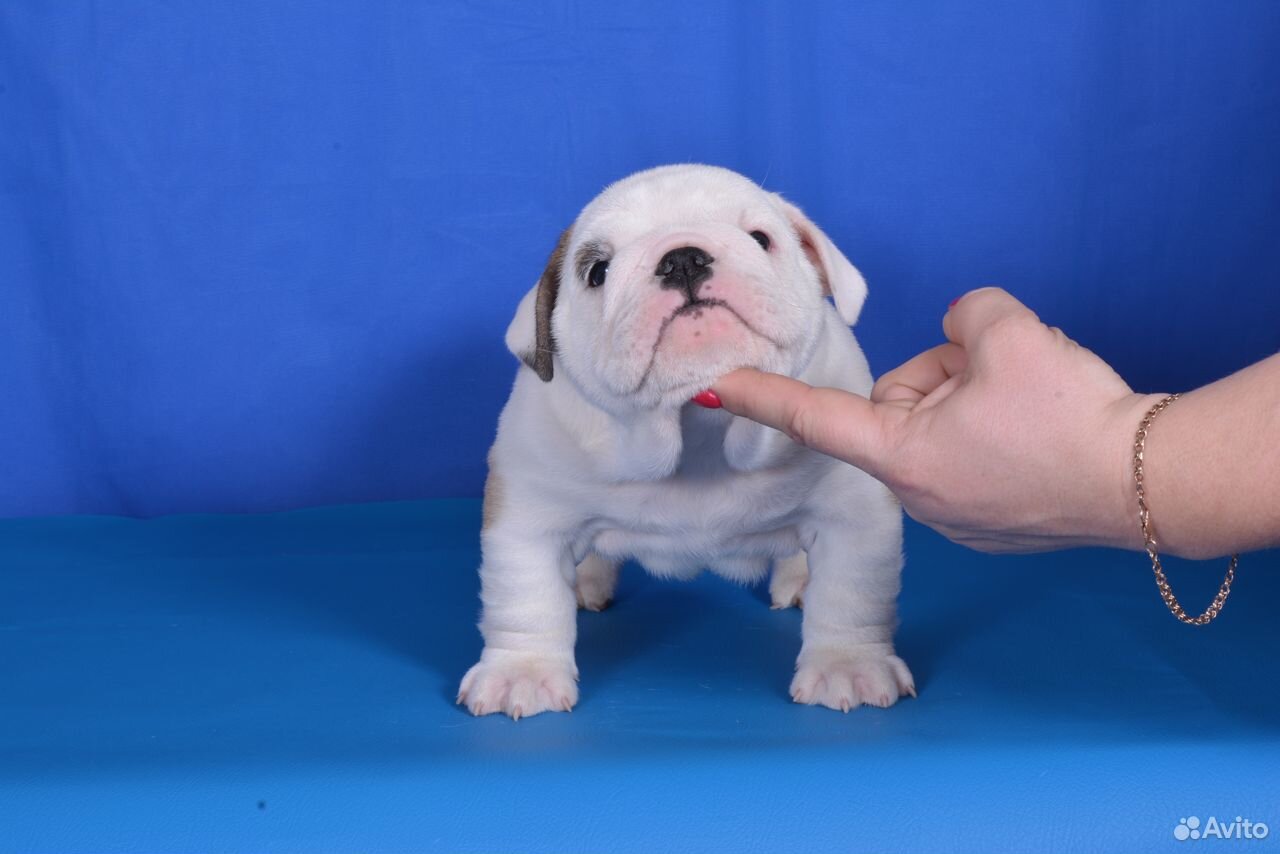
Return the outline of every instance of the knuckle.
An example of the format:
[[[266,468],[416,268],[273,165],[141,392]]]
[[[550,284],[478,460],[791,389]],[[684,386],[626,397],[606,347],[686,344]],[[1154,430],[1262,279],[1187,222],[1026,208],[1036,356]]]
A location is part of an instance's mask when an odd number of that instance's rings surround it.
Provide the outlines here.
[[[1002,350],[1008,352],[1019,352],[1039,348],[1052,339],[1049,329],[1032,315],[1022,314],[1002,316],[992,322],[984,332],[984,342],[989,348]]]
[[[1075,350],[1080,349],[1080,345],[1064,332],[1059,326],[1047,327],[1054,343],[1063,348],[1070,350]]]
[[[840,392],[819,387],[813,387],[805,390],[795,401],[786,418],[786,431],[793,440],[806,446],[822,445],[824,438],[828,443],[840,432],[839,425],[835,423]]]
[[[808,444],[813,421],[813,409],[809,394],[805,394],[794,404],[787,416],[785,427],[787,433],[793,441],[804,445]]]

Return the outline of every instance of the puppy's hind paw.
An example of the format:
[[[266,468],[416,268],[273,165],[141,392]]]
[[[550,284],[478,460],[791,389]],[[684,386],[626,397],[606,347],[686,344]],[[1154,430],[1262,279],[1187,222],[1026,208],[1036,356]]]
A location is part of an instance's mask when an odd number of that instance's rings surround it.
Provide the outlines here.
[[[769,586],[772,609],[783,609],[793,607],[803,608],[803,596],[809,574],[807,556],[802,552],[793,556],[776,560]]]
[[[617,563],[593,553],[587,556],[577,567],[575,589],[578,606],[585,610],[599,612],[609,607],[612,603],[619,572]]]
[[[530,659],[495,662],[482,661],[473,666],[464,677],[460,686],[457,701],[477,716],[502,712],[515,720],[548,711],[571,711],[578,699],[577,673],[571,667],[534,658]]]
[[[893,705],[902,696],[916,696],[914,680],[906,664],[886,646],[869,649],[802,651],[791,687],[791,696],[795,702],[812,705],[822,705],[844,713],[862,704],[886,707]]]

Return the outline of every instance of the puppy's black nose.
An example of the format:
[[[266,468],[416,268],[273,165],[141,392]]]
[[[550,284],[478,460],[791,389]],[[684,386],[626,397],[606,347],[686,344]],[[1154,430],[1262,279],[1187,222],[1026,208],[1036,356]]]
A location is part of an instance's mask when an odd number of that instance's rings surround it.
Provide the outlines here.
[[[702,249],[692,246],[685,246],[668,251],[662,258],[655,271],[655,275],[661,279],[661,287],[685,290],[691,299],[696,299],[696,292],[701,283],[712,275],[711,265],[714,259]]]

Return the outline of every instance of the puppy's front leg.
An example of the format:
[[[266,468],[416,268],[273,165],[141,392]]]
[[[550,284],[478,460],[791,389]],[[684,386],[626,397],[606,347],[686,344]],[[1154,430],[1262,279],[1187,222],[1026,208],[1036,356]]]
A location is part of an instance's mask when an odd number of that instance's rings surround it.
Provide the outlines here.
[[[484,556],[481,571],[483,613],[479,627],[486,643],[479,662],[470,669],[461,682],[458,698],[475,715],[503,712],[516,719],[546,711],[569,711],[578,700],[577,670],[574,658],[577,601],[573,585],[573,567],[567,546],[542,535],[518,535],[486,531],[482,538]]]
[[[803,640],[790,695],[797,703],[818,704],[845,712],[864,703],[886,708],[906,694],[915,695],[914,679],[906,665],[894,652],[893,636],[896,626],[896,600],[900,589],[901,555],[901,517],[895,523],[889,520],[863,528],[845,523],[826,522],[819,530],[808,553],[810,576],[804,595]]]

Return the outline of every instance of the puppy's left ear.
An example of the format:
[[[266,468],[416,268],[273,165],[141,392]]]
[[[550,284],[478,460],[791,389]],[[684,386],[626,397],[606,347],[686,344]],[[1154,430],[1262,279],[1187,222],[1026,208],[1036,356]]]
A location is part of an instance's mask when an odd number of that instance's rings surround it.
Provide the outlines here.
[[[561,235],[537,284],[524,296],[506,333],[505,341],[510,351],[536,372],[544,382],[550,382],[554,376],[553,359],[556,348],[551,326],[551,320],[560,284],[560,273],[570,237],[570,229],[566,229]]]
[[[806,255],[817,271],[822,282],[825,294],[833,297],[838,312],[846,325],[853,326],[857,320],[867,295],[867,285],[862,275],[824,233],[798,207],[775,194],[797,234]]]

